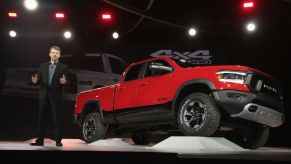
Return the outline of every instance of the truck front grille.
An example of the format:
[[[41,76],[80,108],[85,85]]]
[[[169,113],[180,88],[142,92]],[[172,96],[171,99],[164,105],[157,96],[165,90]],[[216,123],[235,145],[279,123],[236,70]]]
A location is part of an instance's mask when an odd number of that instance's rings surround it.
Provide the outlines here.
[[[261,94],[277,98],[280,98],[282,95],[282,89],[279,83],[275,80],[269,77],[263,76],[265,75],[257,74],[251,74],[250,79],[249,86],[252,91],[255,91],[261,93]]]

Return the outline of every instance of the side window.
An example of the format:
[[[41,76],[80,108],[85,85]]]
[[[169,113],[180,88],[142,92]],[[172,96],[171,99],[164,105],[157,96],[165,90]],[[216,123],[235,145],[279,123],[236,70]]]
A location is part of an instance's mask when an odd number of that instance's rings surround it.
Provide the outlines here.
[[[64,59],[60,60],[69,66],[69,68],[76,69],[92,71],[97,72],[104,72],[104,67],[103,62],[101,56],[74,56],[70,58],[62,58]]]
[[[140,64],[138,65],[132,66],[127,73],[125,78],[124,81],[126,81],[135,80],[139,78],[139,74],[141,69],[143,65],[144,64]]]
[[[86,56],[82,58],[84,59],[80,61],[82,62],[78,64],[77,67],[79,67],[81,69],[92,71],[100,72],[104,72],[104,67],[103,63],[102,58],[101,56]]]
[[[157,76],[169,73],[170,72],[172,72],[173,68],[169,63],[163,60],[155,60],[157,61],[152,61],[148,63],[146,70],[145,77],[156,76]]]
[[[111,66],[112,72],[116,74],[120,74],[120,76],[123,72],[125,67],[125,63],[121,60],[117,59],[118,58],[109,57],[110,64]]]

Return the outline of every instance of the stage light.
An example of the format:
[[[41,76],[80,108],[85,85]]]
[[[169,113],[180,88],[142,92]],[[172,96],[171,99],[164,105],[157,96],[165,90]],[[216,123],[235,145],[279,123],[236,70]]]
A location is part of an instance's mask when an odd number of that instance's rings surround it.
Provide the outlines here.
[[[9,36],[13,38],[17,36],[17,33],[14,31],[12,29],[9,33]]]
[[[102,19],[107,20],[111,19],[111,15],[109,14],[102,14]]]
[[[101,19],[104,21],[107,21],[108,22],[112,20],[112,15],[110,13],[106,12],[107,13],[102,13],[101,15]]]
[[[38,4],[36,0],[25,0],[24,3],[25,7],[29,10],[35,10],[38,6]]]
[[[254,2],[244,2],[243,4],[243,8],[253,8],[254,6]]]
[[[18,16],[19,15],[15,12],[8,12],[8,16],[11,18],[17,18]]]
[[[192,28],[190,28],[188,32],[189,35],[191,36],[195,36],[197,33],[196,29]]]
[[[255,31],[256,27],[256,25],[255,24],[251,22],[252,23],[248,23],[246,26],[247,31],[251,32]]]
[[[119,38],[119,34],[117,32],[113,32],[112,36],[114,39],[118,39]]]
[[[64,19],[65,18],[65,14],[62,12],[56,12],[55,15],[56,18],[59,19]]]
[[[65,38],[66,39],[70,39],[72,37],[72,33],[69,31],[65,31],[63,35]]]

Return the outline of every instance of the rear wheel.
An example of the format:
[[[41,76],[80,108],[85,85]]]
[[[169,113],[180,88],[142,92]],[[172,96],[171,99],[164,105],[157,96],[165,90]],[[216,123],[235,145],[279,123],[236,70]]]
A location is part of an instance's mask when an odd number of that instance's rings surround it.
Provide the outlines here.
[[[137,145],[146,145],[150,143],[151,141],[151,135],[149,133],[145,132],[136,132],[134,133],[133,133],[131,137],[133,142]]]
[[[238,145],[244,148],[249,149],[255,149],[260,147],[264,145],[267,141],[269,137],[269,127],[261,126],[253,126],[255,127],[245,128],[239,128],[235,129],[232,131],[230,133],[226,138]]]
[[[184,134],[190,136],[210,136],[214,134],[219,126],[220,122],[220,114],[219,110],[214,101],[212,97],[206,94],[202,93],[193,93],[189,95],[182,101],[182,102],[178,110],[178,115],[177,120],[179,127]]]
[[[89,113],[85,118],[82,125],[82,137],[85,142],[90,143],[104,138],[106,133],[107,129],[101,120],[101,117],[99,113]]]

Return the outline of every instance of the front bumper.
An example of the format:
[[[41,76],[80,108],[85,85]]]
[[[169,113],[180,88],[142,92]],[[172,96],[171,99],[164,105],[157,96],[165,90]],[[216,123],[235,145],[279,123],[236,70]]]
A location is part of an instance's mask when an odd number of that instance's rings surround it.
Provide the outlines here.
[[[223,90],[221,91],[214,91],[213,94],[215,100],[220,107],[225,111],[230,114],[231,117],[236,118],[240,118],[256,122],[272,127],[277,127],[283,124],[284,120],[284,110],[282,102],[276,98],[264,95],[239,91],[229,90]]]

